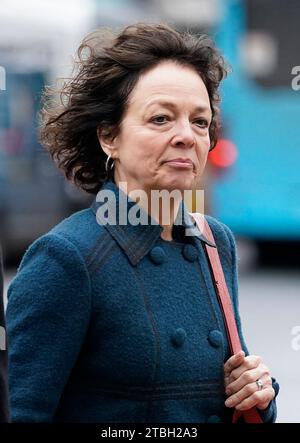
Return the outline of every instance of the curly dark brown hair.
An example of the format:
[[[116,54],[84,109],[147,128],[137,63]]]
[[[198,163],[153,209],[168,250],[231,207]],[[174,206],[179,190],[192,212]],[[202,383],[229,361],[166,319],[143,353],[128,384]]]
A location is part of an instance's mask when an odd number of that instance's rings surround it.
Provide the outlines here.
[[[227,65],[208,35],[193,35],[189,33],[180,33],[165,24],[151,24],[139,23],[125,28],[117,35],[107,30],[100,29],[88,35],[82,42],[77,52],[78,60],[74,63],[78,71],[58,89],[48,87],[44,93],[44,104],[41,114],[42,125],[40,135],[41,143],[45,146],[60,169],[80,188],[90,193],[96,194],[108,176],[105,169],[106,155],[99,144],[97,129],[108,129],[113,136],[117,136],[123,115],[129,100],[129,96],[141,75],[164,60],[173,60],[181,64],[193,67],[199,74],[206,86],[209,96],[213,117],[209,130],[212,150],[216,143],[220,125],[219,108],[220,97],[218,91],[220,81],[227,75]],[[56,105],[53,99],[58,92],[60,99]]]

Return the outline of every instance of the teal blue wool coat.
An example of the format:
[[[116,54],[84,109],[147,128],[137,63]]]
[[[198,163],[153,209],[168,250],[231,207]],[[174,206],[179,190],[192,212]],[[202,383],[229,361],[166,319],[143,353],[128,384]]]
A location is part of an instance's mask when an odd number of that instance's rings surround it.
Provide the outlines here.
[[[230,421],[232,410],[225,407],[223,365],[230,355],[222,317],[216,297],[203,245],[208,241],[198,230],[194,236],[185,236],[185,227],[192,223],[184,204],[181,209],[186,221],[173,227],[174,241],[164,241],[160,235],[163,228],[159,225],[99,225],[95,215],[100,204],[95,201],[91,207],[73,214],[33,243],[23,258],[17,274],[8,290],[7,324],[9,344],[9,381],[12,421],[17,422],[115,422],[194,423]],[[206,217],[215,236],[244,348],[247,351],[242,335],[237,302],[237,279],[235,242],[230,229],[211,217]],[[273,400],[270,405],[262,414],[265,421],[275,421],[276,406]],[[109,180],[102,189],[112,190],[118,198],[118,187]],[[278,385],[274,378],[273,385],[278,393]],[[128,201],[127,211],[134,204]]]

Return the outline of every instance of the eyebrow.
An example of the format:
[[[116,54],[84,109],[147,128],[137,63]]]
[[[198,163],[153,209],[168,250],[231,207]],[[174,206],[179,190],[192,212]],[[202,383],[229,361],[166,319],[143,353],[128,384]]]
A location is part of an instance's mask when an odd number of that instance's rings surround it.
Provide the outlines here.
[[[166,100],[160,100],[156,99],[147,104],[147,108],[148,108],[156,104],[161,105],[165,107],[170,107],[168,108],[176,109],[177,108],[176,104],[170,101]],[[204,112],[209,111],[211,114],[211,108],[206,106],[200,105],[201,106],[196,106],[195,111],[198,112]]]

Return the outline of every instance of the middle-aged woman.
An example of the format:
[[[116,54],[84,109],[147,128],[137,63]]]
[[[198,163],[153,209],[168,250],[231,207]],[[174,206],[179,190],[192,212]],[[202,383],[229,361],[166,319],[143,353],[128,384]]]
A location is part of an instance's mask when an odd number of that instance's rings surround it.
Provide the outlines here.
[[[162,204],[151,210],[151,190],[180,191],[180,195],[196,186],[203,172],[209,151],[216,143],[218,124],[218,86],[226,72],[224,61],[208,37],[182,34],[165,25],[136,24],[126,28],[116,36],[100,30],[87,37],[81,45],[76,74],[64,85],[59,106],[48,105],[43,114],[42,141],[66,176],[86,191],[98,195],[92,206],[64,220],[30,246],[10,287],[7,312],[11,407],[13,422],[205,422],[230,421],[234,405],[240,412],[255,406],[265,422],[275,422],[278,385],[259,356],[249,355],[242,336],[237,304],[237,278],[235,241],[229,228],[211,217],[206,217],[214,235],[229,290],[244,351],[231,357],[224,325],[203,247],[209,241],[199,229],[195,235],[187,235],[186,227],[193,225],[182,198],[173,198],[167,223],[163,217]],[[136,217],[144,215],[148,223],[129,222],[129,212],[136,205]],[[141,191],[149,198],[147,205],[143,199],[134,199],[134,192]],[[176,222],[179,214],[183,214],[181,223]],[[118,205],[125,198],[126,206]]]

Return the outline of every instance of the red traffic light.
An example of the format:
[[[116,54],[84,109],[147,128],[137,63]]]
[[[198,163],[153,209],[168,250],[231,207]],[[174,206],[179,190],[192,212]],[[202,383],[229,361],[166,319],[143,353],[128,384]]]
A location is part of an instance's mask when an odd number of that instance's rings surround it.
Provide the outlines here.
[[[211,164],[219,168],[225,168],[229,167],[234,164],[237,158],[237,149],[235,144],[231,141],[227,139],[219,139],[215,147],[209,154],[208,158]]]

